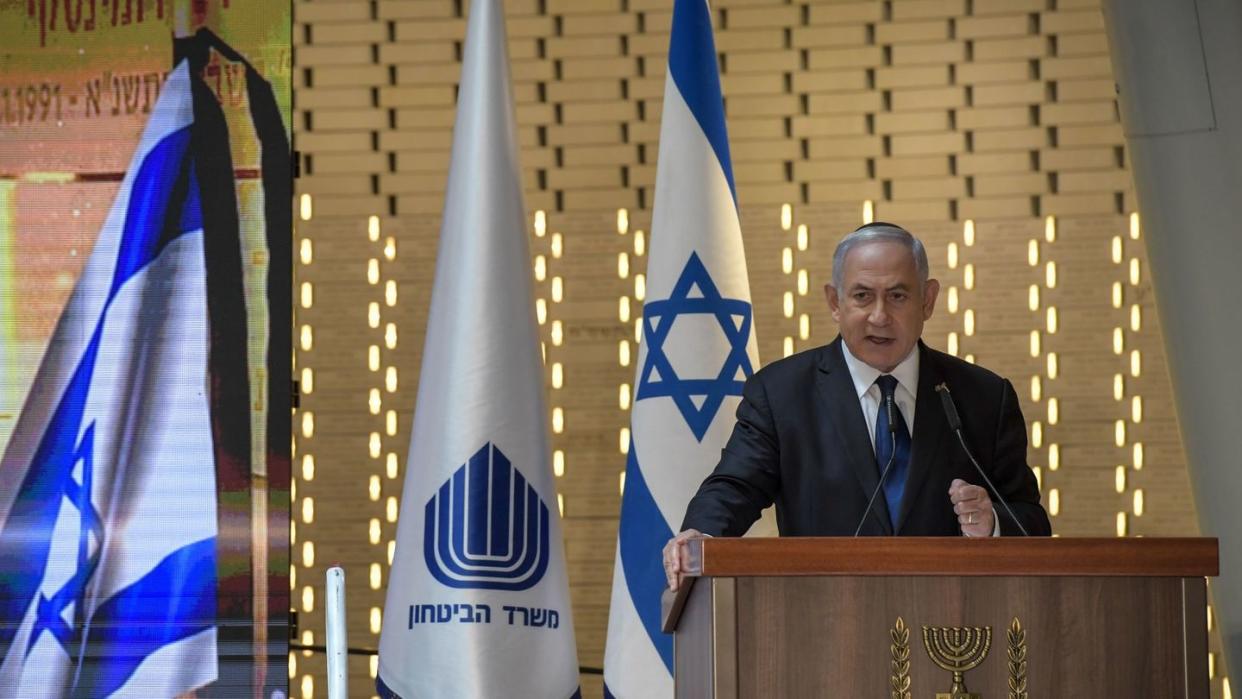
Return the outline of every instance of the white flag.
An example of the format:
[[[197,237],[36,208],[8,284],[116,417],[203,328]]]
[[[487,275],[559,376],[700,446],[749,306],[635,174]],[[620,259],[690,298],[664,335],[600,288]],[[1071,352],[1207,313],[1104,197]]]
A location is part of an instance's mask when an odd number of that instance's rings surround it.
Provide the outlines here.
[[[502,9],[496,0],[476,0],[471,5],[448,184],[395,552],[383,618],[377,687],[383,697],[498,697],[560,699],[578,695],[578,669],[557,502],[550,461],[542,359],[534,315],[531,272]]]
[[[188,65],[183,61],[169,76],[85,268],[56,327],[0,467],[0,697],[174,697],[216,680],[216,485],[208,387],[208,338],[203,227],[190,143],[193,114]]]
[[[673,696],[673,636],[661,632],[661,593],[667,587],[661,559],[662,546],[677,532],[691,496],[714,467],[732,429],[744,382],[758,365],[747,271],[742,243],[709,9],[705,0],[675,0],[662,117],[647,282],[629,448],[605,654],[605,696],[627,699]]]

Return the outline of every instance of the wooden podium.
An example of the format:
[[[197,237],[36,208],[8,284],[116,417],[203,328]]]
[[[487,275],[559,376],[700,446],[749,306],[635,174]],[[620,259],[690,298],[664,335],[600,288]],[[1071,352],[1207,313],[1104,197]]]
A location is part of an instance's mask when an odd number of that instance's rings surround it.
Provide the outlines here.
[[[664,593],[664,630],[675,634],[676,697],[816,697],[917,699],[973,697],[995,699],[1209,698],[1205,577],[1218,575],[1217,539],[813,538],[745,539],[713,538],[689,541],[692,577],[676,594]]]

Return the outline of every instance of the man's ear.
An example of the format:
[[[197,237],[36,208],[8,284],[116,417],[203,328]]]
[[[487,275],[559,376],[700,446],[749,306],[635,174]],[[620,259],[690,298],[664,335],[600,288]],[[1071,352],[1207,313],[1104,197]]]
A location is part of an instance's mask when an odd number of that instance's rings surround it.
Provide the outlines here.
[[[929,279],[925,284],[924,288],[923,309],[924,320],[931,319],[940,288],[939,280],[933,279]]]
[[[840,319],[839,295],[835,287],[830,283],[824,285],[824,292],[834,320],[839,323]]]

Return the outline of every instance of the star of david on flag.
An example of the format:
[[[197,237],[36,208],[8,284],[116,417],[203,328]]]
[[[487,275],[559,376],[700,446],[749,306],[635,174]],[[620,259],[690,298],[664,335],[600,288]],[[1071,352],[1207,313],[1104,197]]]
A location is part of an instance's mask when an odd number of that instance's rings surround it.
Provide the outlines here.
[[[697,254],[692,252],[668,299],[645,303],[643,319],[643,332],[648,344],[646,361],[641,369],[636,401],[659,397],[671,397],[696,438],[701,442],[726,396],[741,396],[744,382],[754,371],[747,350],[752,320],[751,304],[745,300],[724,298]],[[685,378],[680,376],[664,348],[664,344],[678,319],[689,315],[706,315],[714,317],[728,342],[728,352],[716,376],[711,378]]]

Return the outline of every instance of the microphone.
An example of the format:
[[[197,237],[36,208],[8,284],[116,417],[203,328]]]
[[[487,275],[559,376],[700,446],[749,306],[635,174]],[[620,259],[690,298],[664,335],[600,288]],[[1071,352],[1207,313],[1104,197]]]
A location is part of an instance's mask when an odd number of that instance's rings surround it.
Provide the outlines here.
[[[940,397],[945,416],[951,429],[954,431],[963,450],[979,474],[984,480],[987,486],[996,496],[1024,536],[1030,536],[1021,522],[1016,516],[1005,498],[995,486],[980,465],[967,445],[962,432],[962,423],[947,384],[942,382],[934,388]]]
[[[891,442],[890,456],[877,485],[870,497],[866,508],[853,536],[858,537],[867,517],[872,511],[875,500],[882,488],[887,476],[895,461],[896,449],[896,440],[897,426],[894,420],[895,412],[893,396],[889,395],[885,401],[885,406]]]

